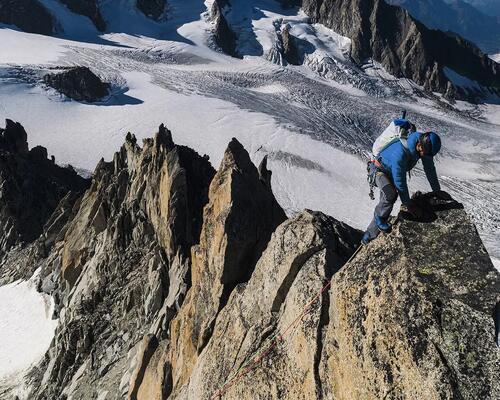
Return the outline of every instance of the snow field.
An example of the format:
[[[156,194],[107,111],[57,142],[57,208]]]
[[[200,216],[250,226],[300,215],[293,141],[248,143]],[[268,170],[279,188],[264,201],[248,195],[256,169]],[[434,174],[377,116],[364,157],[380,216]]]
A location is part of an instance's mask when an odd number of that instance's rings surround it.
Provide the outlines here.
[[[19,281],[0,287],[0,344],[0,380],[21,374],[33,364],[42,358],[50,344],[57,324],[57,320],[52,320],[53,306],[53,299],[36,291],[36,274],[28,281]]]

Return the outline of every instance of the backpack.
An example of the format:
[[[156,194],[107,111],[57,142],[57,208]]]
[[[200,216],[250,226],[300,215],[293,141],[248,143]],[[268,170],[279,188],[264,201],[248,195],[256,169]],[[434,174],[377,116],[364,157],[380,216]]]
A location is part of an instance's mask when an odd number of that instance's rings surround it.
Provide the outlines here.
[[[400,140],[405,149],[408,150],[407,140],[409,133],[410,133],[416,130],[414,125],[407,120],[403,118],[394,120],[391,123],[384,131],[375,141],[373,145],[372,150],[373,159],[377,159],[382,151],[392,144]]]

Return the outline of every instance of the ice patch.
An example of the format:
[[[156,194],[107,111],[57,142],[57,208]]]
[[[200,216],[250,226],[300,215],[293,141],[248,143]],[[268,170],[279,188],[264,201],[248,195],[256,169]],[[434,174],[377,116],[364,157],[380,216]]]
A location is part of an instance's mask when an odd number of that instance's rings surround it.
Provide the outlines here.
[[[500,54],[492,54],[494,55],[489,55],[489,57],[493,60],[498,63],[500,63]]]
[[[29,281],[19,281],[0,287],[0,344],[0,379],[4,379],[10,376],[18,375],[42,358],[48,348],[53,337],[58,320],[52,320],[53,308],[53,300],[48,296],[37,292],[36,287],[37,271]]]
[[[304,22],[296,23],[291,23],[291,34],[296,37],[311,44],[314,48],[317,57],[332,57],[338,60],[346,61],[350,52],[351,42],[349,38],[339,35],[334,31],[320,24],[309,25],[306,19]]]
[[[493,257],[491,257],[491,260],[495,268],[500,272],[500,259],[497,259]]]
[[[271,84],[269,85],[260,86],[258,87],[248,89],[260,93],[269,94],[284,93],[289,92],[287,88],[280,84]]]

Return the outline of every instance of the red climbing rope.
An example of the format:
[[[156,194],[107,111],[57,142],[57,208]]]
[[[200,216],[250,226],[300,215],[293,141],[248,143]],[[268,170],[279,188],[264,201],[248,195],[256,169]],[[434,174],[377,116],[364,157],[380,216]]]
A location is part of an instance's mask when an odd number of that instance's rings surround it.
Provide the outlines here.
[[[284,339],[289,334],[291,330],[302,318],[310,308],[323,294],[331,285],[333,277],[312,299],[304,308],[302,312],[298,315],[296,319],[289,324],[282,334],[277,333],[273,338],[267,348],[263,352],[259,354],[246,366],[232,378],[225,383],[222,388],[217,391],[211,396],[210,400],[220,399],[230,388],[234,386],[247,374],[256,367],[258,363],[262,360],[275,348],[278,343],[278,339]],[[363,246],[359,246],[357,250],[353,254],[346,264],[349,263]]]

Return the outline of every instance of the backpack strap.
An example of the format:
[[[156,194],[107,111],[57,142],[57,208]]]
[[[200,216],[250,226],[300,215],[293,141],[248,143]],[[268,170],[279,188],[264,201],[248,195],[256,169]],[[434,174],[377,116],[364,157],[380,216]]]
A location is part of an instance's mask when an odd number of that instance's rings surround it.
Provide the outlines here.
[[[400,140],[403,146],[407,160],[406,159],[408,165],[409,162],[411,157],[411,154],[408,145],[407,138],[405,138],[401,137]],[[411,179],[411,171],[409,168],[408,173],[408,178]]]
[[[407,155],[409,154],[409,150],[407,138],[403,137],[401,137],[400,140],[406,153],[407,153]]]

